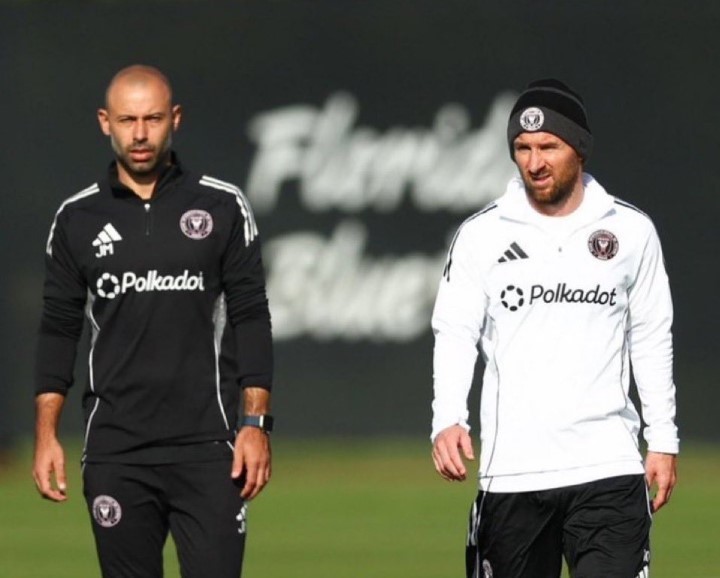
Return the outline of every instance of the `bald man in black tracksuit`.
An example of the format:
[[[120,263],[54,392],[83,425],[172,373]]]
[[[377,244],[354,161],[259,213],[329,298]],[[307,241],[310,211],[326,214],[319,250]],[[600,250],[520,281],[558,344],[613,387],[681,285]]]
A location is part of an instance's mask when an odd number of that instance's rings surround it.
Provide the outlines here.
[[[110,137],[116,157],[103,179],[66,200],[55,215],[47,242],[44,305],[38,346],[35,481],[42,496],[58,502],[66,499],[64,457],[56,432],[65,397],[73,381],[72,370],[85,314],[91,333],[88,383],[83,398],[86,426],[83,466],[84,491],[91,516],[103,577],[154,577],[162,575],[162,548],[169,530],[174,536],[184,577],[240,577],[246,532],[246,501],[256,496],[270,478],[269,416],[272,361],[270,322],[257,228],[248,202],[237,186],[187,171],[171,151],[171,135],[180,123],[181,107],[172,104],[169,82],[157,69],[135,65],[119,72],[109,86],[105,106],[98,113],[101,128]]]

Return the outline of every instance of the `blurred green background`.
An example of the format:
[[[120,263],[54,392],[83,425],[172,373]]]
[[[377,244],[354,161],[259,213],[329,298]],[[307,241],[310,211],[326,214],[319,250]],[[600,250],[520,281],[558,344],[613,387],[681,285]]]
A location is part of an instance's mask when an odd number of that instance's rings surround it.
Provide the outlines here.
[[[464,545],[467,513],[475,492],[473,482],[447,483],[434,473],[428,444],[404,439],[292,441],[274,438],[274,478],[261,496],[251,504],[244,578],[436,578],[464,576]],[[31,479],[29,447],[24,449],[0,471],[0,575],[4,578],[80,578],[98,575],[90,527],[79,485],[79,445],[69,447],[70,501],[58,505],[39,499]],[[720,528],[716,521],[720,506],[720,448],[707,445],[686,447],[679,464],[680,481],[670,504],[656,515],[652,533],[651,577],[655,578],[720,578]],[[179,576],[171,542],[166,549],[166,577]]]

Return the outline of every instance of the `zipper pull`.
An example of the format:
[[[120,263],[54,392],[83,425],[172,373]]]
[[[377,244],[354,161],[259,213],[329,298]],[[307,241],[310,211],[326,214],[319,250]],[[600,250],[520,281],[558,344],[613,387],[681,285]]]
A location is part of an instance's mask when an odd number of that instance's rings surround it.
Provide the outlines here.
[[[146,215],[145,224],[145,232],[146,236],[150,236],[150,230],[151,222],[150,215],[151,205],[149,202],[144,204],[145,211]]]

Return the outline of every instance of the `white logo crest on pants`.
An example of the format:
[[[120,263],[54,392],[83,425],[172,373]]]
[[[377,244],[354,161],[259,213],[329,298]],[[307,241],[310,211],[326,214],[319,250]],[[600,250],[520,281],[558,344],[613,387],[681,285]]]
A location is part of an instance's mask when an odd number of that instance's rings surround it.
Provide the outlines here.
[[[122,509],[119,503],[115,499],[110,496],[104,495],[100,495],[95,498],[92,505],[92,513],[93,517],[98,524],[103,527],[108,528],[115,526],[120,522],[122,515]]]

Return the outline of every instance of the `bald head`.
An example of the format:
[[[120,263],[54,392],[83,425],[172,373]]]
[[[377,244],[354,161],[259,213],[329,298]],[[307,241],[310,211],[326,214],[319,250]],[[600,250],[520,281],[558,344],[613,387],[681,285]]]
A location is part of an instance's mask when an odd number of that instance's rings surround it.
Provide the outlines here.
[[[112,100],[117,93],[133,88],[142,88],[146,89],[153,88],[160,91],[167,99],[169,105],[172,101],[172,88],[168,79],[161,71],[154,67],[145,65],[135,64],[122,69],[114,75],[106,90],[105,97],[105,107],[110,109]]]

